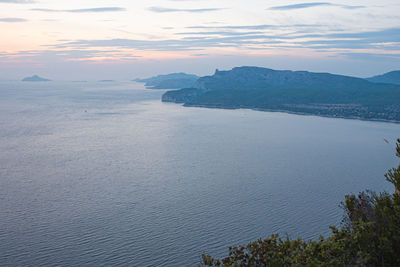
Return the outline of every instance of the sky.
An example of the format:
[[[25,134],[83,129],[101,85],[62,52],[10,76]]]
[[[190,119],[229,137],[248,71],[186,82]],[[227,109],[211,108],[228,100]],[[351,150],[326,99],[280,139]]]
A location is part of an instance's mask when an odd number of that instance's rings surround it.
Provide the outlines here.
[[[35,74],[55,80],[77,80],[114,79],[125,80],[175,72],[184,72],[210,76],[216,69],[230,69],[237,66],[258,66],[276,69],[303,70],[367,77],[393,70],[400,70],[400,0],[330,0],[326,2],[285,0],[160,0],[68,0],[0,0],[0,79],[18,79]]]

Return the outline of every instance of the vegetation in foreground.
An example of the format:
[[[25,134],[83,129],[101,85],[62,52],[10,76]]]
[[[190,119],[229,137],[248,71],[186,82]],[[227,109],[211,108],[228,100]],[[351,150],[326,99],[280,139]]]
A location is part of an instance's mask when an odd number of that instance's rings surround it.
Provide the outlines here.
[[[385,176],[387,180],[395,186],[395,194],[384,192],[378,194],[371,191],[362,192],[357,195],[347,195],[342,205],[345,211],[342,228],[331,227],[332,235],[326,239],[321,236],[317,241],[310,240],[306,241],[299,238],[294,240],[281,238],[277,235],[273,235],[263,240],[259,239],[244,246],[229,247],[229,256],[222,259],[215,259],[211,256],[202,254],[202,266],[400,266],[400,165],[388,171]],[[397,139],[396,154],[400,159],[400,139]]]

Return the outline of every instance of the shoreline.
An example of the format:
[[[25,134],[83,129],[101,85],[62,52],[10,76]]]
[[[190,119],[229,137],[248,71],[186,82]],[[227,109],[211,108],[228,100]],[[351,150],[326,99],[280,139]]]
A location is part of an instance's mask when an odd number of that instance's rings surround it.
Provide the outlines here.
[[[324,115],[312,113],[300,112],[292,111],[281,109],[275,109],[255,108],[243,106],[239,107],[225,107],[217,105],[212,105],[190,104],[185,104],[173,102],[166,101],[162,101],[162,102],[167,103],[182,104],[182,106],[187,107],[207,108],[214,109],[224,109],[229,110],[244,109],[263,112],[277,112],[296,115],[308,116],[312,116],[328,118],[346,119],[353,120],[367,121],[376,122],[382,122],[387,123],[400,124],[400,121],[393,120],[377,119],[369,119],[361,117],[353,116],[342,116]]]

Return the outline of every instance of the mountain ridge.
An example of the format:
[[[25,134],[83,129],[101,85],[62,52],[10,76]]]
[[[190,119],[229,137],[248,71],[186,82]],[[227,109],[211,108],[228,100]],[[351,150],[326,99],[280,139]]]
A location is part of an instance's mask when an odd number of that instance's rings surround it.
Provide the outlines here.
[[[135,79],[132,81],[138,82],[145,83],[146,88],[151,89],[177,89],[187,87],[192,87],[199,78],[197,75],[180,72],[181,73],[173,73],[161,75],[154,76],[149,78],[140,79],[140,78]]]
[[[387,83],[396,84],[400,85],[400,70],[395,70],[397,71],[392,71],[385,73],[381,75],[378,75],[365,79],[371,82],[380,83]]]
[[[245,66],[226,71],[217,70],[213,75],[199,78],[192,88],[165,92],[161,101],[182,103],[186,106],[193,106],[227,108],[249,108],[261,110],[284,111],[294,113],[308,114],[324,116],[378,120],[400,121],[400,86],[393,84],[373,83],[365,79],[348,76],[326,73],[320,73],[300,71],[276,70],[258,67]]]

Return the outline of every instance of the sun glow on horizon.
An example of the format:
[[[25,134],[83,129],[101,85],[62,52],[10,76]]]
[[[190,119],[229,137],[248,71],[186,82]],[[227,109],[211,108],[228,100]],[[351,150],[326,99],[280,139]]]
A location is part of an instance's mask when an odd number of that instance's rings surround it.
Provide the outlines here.
[[[251,64],[257,56],[265,58],[282,56],[286,58],[301,59],[306,70],[307,62],[302,59],[326,61],[335,58],[347,64],[351,61],[353,65],[381,60],[380,68],[391,68],[399,58],[400,50],[400,15],[400,4],[394,0],[382,0],[378,7],[373,0],[355,0],[350,4],[335,0],[326,5],[305,5],[300,1],[274,1],[270,3],[260,0],[254,0],[251,4],[235,1],[222,0],[217,3],[209,0],[197,1],[178,1],[160,0],[147,2],[118,0],[113,2],[88,0],[84,1],[71,0],[67,3],[59,1],[20,4],[16,3],[0,3],[0,30],[2,34],[0,45],[0,68],[6,72],[12,62],[12,69],[27,69],[34,64],[53,66],[72,63],[87,64],[127,63],[136,65],[139,70],[141,62],[155,60],[170,61],[173,70],[174,62],[186,62],[179,65],[194,68],[193,62],[208,58],[212,64],[233,62],[236,57],[239,63],[247,56]]]

